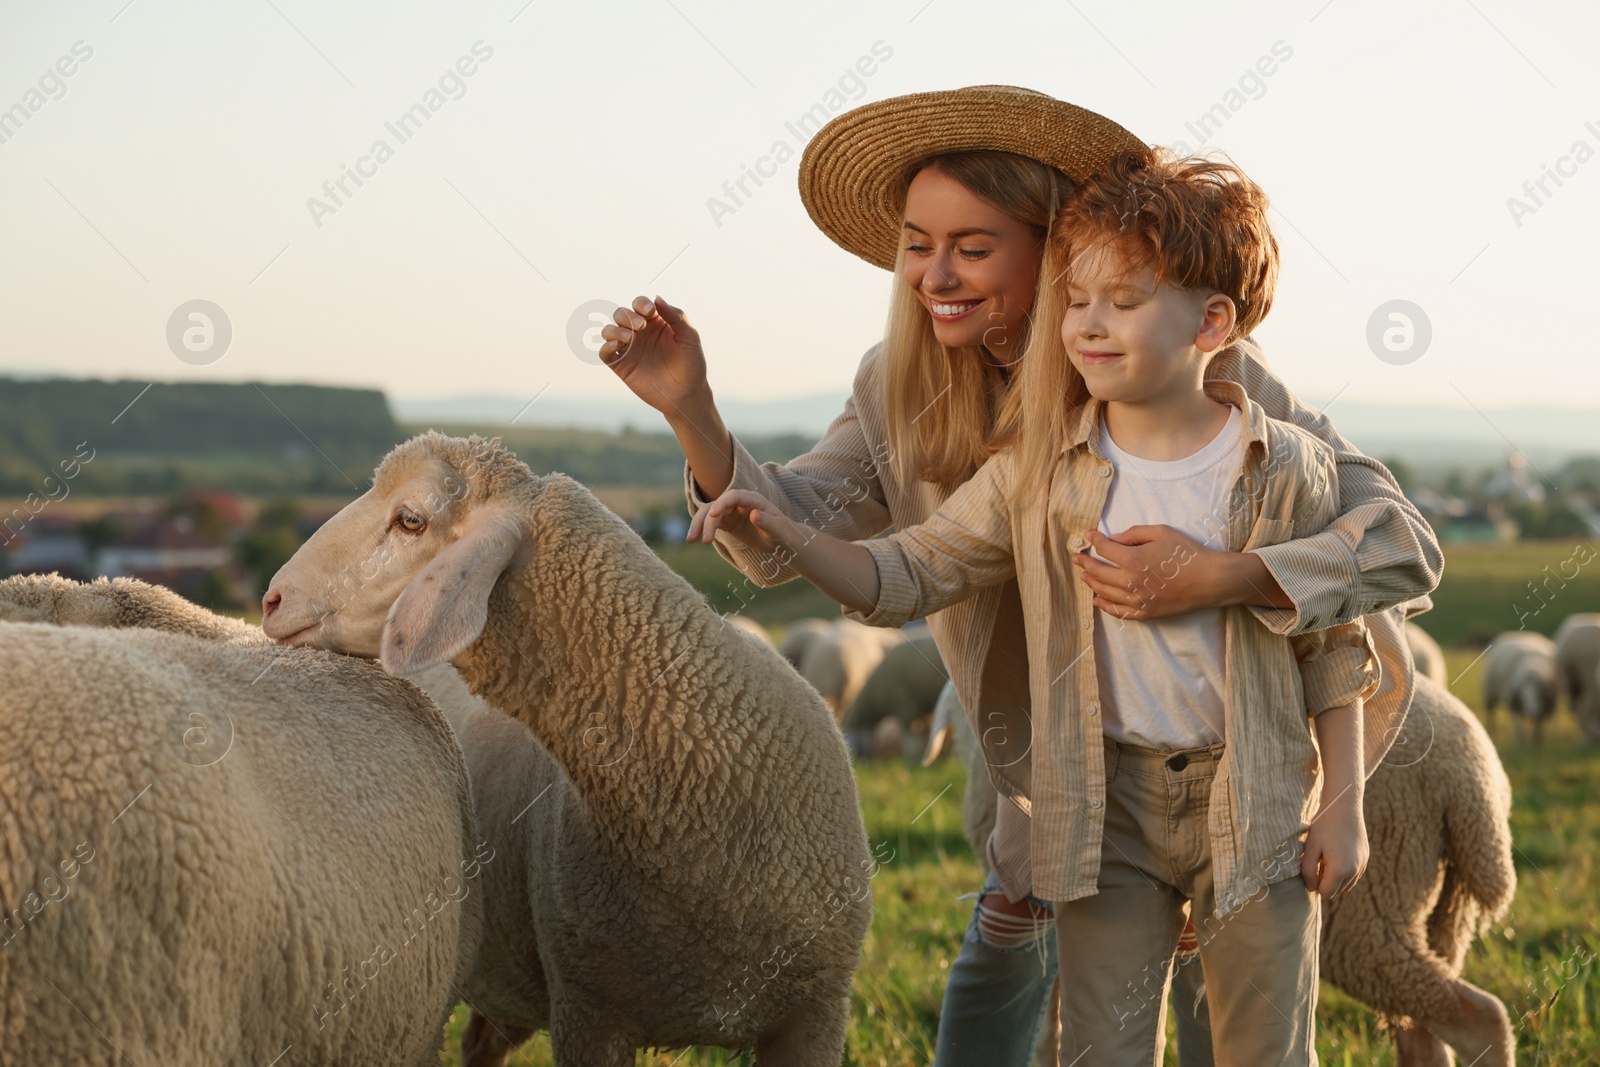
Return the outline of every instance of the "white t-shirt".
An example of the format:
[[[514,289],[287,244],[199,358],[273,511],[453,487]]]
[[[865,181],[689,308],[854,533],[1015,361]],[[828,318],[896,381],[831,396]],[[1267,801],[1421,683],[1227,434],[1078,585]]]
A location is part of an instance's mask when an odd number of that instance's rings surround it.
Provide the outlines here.
[[[1148,621],[1124,620],[1097,608],[1094,644],[1104,732],[1116,741],[1160,749],[1204,747],[1224,740],[1224,624],[1222,608]],[[1107,536],[1137,525],[1166,524],[1213,549],[1227,548],[1229,498],[1240,469],[1243,421],[1240,409],[1233,407],[1221,432],[1208,444],[1190,456],[1175,461],[1156,461],[1132,455],[1117,447],[1101,422],[1100,447],[1115,469],[1099,528]],[[1158,574],[1146,594],[1160,597]]]

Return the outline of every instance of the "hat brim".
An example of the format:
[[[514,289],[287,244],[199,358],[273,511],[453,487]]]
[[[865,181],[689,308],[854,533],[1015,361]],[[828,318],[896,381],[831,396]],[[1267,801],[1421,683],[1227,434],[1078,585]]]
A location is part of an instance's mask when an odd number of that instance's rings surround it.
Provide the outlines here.
[[[917,93],[868,104],[839,115],[823,126],[805,147],[799,170],[799,193],[813,222],[837,244],[875,266],[893,270],[902,226],[897,195],[906,171],[916,162],[939,154],[982,150],[1008,152],[1043,162],[1078,182],[1105,167],[1120,152],[1148,150],[1144,142],[1118,124],[1094,112],[1031,90],[1005,86],[979,86],[953,90]]]

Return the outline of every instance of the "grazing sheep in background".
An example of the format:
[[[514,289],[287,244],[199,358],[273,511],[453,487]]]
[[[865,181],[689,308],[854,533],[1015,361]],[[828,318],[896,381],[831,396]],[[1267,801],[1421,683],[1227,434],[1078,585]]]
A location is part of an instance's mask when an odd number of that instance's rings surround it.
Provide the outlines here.
[[[1577,613],[1566,617],[1555,633],[1556,658],[1573,711],[1585,739],[1590,744],[1600,743],[1600,613]]]
[[[798,670],[811,646],[821,637],[832,629],[832,621],[813,618],[806,618],[790,623],[786,629],[779,650],[788,662]]]
[[[437,708],[413,686],[357,660],[310,650],[284,650],[167,592],[147,596],[127,579],[84,587],[52,575],[0,581],[0,617],[36,622],[0,622],[0,886],[0,1006],[0,1065],[162,1063],[418,1065],[435,1063],[442,1030],[481,938],[480,877],[495,858],[478,847],[462,756]],[[105,629],[56,623],[98,617],[132,629]],[[156,608],[147,618],[181,633],[139,628],[141,602]]]
[[[722,616],[729,624],[753,636],[770,645],[772,641],[769,633],[760,623],[741,614]]]
[[[870,626],[842,617],[824,634],[815,639],[807,649],[798,669],[802,677],[820,693],[838,723],[856,698],[867,679],[883,658],[888,649],[905,641],[905,635],[899,630]]]
[[[1507,1011],[1500,999],[1459,979],[1467,950],[1484,925],[1506,913],[1516,889],[1510,830],[1511,789],[1495,748],[1475,715],[1443,687],[1420,675],[1403,735],[1367,781],[1364,802],[1371,856],[1366,873],[1349,892],[1322,903],[1321,977],[1376,1011],[1394,1030],[1401,1065],[1418,1067],[1449,1063],[1446,1047],[1478,1067],[1507,1067],[1513,1062],[1514,1042]],[[951,689],[936,710],[928,763],[950,748],[969,770],[963,810],[966,835],[984,868],[997,797],[965,714]],[[1186,1049],[1180,1033],[1183,1064],[1206,1064],[1205,1050]],[[1039,1063],[1055,1062],[1041,1053]]]
[[[1534,744],[1541,743],[1543,722],[1554,714],[1561,690],[1561,677],[1557,665],[1555,644],[1548,638],[1532,632],[1514,631],[1500,634],[1492,640],[1485,655],[1482,676],[1482,696],[1486,722],[1492,723],[1494,712],[1502,705],[1508,707],[1519,724],[1523,721],[1531,723]]]
[[[1442,686],[1447,685],[1445,657],[1440,646],[1424,629],[1415,623],[1407,621],[1405,625],[1405,636],[1414,662],[1416,674],[1429,679]]]
[[[918,720],[930,715],[950,677],[932,636],[925,632],[888,649],[844,714],[842,725],[848,742],[854,751],[861,751],[869,737],[874,737],[873,752],[880,755],[901,755],[903,746],[908,740],[916,743],[915,752],[906,753],[913,759],[926,747],[926,731],[919,735],[914,726]],[[893,722],[894,747],[879,751],[877,731]]]
[[[639,1046],[754,1046],[762,1064],[835,1065],[843,1055],[851,983],[869,921],[873,873],[850,764],[840,733],[817,695],[774,651],[735,632],[620,519],[565,475],[537,476],[496,441],[428,433],[395,447],[377,469],[372,488],[320,528],[274,578],[264,602],[264,631],[281,640],[381,658],[386,668],[405,674],[450,661],[473,693],[521,721],[560,765],[565,778],[535,809],[548,823],[541,895],[532,901],[538,959],[547,1000],[532,1000],[499,1022],[549,1029],[557,1064],[630,1065]],[[344,565],[371,577],[332,601],[322,592]]]

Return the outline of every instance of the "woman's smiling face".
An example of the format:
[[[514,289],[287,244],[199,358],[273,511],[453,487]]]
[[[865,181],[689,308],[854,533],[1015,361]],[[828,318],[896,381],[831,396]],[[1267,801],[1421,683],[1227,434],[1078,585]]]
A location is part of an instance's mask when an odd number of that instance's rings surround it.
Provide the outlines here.
[[[985,346],[998,364],[1009,364],[1020,356],[1042,257],[1042,243],[1031,227],[975,195],[966,186],[931,165],[918,172],[909,184],[902,238],[904,242],[903,276],[931,317],[936,340],[948,347]]]

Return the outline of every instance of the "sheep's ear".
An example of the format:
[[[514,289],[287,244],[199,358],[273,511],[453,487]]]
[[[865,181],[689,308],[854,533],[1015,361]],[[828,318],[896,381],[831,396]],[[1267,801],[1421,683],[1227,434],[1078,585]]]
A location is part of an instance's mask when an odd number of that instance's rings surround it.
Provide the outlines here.
[[[391,673],[404,675],[434,664],[449,661],[477,640],[486,624],[489,594],[526,540],[525,530],[516,515],[504,509],[486,509],[475,513],[461,537],[441,551],[404,587],[387,614],[380,645],[380,663]]]

